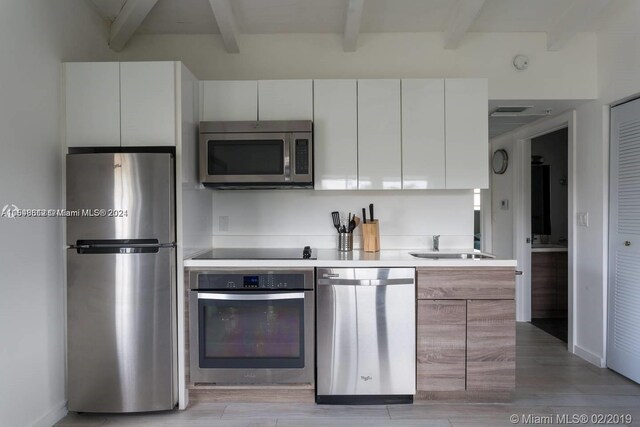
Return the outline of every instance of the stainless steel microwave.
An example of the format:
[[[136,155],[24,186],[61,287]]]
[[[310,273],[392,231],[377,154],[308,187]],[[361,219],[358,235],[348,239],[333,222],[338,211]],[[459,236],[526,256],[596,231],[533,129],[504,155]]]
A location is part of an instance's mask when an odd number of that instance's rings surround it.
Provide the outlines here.
[[[200,182],[207,186],[223,189],[277,188],[313,188],[313,125],[311,121],[244,121],[214,122],[200,122],[199,157]]]

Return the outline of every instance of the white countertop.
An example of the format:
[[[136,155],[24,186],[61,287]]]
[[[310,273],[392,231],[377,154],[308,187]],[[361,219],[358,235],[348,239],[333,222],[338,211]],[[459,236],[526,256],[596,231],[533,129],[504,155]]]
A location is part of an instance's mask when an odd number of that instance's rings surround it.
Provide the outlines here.
[[[185,268],[221,267],[344,267],[348,268],[369,267],[517,267],[517,261],[505,259],[430,259],[414,257],[408,254],[411,252],[432,253],[423,249],[382,250],[376,253],[369,253],[359,250],[343,253],[330,249],[314,249],[315,260],[248,260],[244,259],[196,260],[191,257],[185,258],[184,263]],[[479,251],[469,250],[453,249],[449,250],[442,250],[438,253],[458,253],[462,252],[469,253]]]

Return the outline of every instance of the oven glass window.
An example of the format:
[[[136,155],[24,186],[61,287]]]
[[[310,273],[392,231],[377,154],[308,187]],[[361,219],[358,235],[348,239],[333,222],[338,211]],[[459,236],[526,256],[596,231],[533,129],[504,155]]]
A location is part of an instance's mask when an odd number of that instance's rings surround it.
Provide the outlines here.
[[[200,342],[200,367],[208,368],[304,368],[304,298],[282,300],[257,300],[253,301],[237,300],[199,300]],[[226,294],[227,297],[235,294]]]
[[[208,175],[284,175],[284,141],[279,139],[271,140],[208,140]]]

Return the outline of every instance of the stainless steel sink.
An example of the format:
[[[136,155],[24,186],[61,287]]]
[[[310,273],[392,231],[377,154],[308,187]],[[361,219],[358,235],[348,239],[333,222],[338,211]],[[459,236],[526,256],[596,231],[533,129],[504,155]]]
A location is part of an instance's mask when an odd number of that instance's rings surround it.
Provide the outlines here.
[[[462,253],[435,253],[433,252],[425,253],[409,252],[410,255],[418,258],[435,259],[493,259],[496,257],[488,254],[468,252]]]

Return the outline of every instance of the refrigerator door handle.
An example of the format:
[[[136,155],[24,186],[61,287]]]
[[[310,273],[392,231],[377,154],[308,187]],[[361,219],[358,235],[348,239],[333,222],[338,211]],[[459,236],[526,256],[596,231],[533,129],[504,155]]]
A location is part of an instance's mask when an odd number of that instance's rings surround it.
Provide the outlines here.
[[[158,239],[115,239],[111,240],[78,240],[75,245],[70,245],[68,249],[75,249],[80,254],[97,254],[118,253],[122,254],[137,253],[157,253],[159,249],[176,247],[176,243],[158,243]]]

